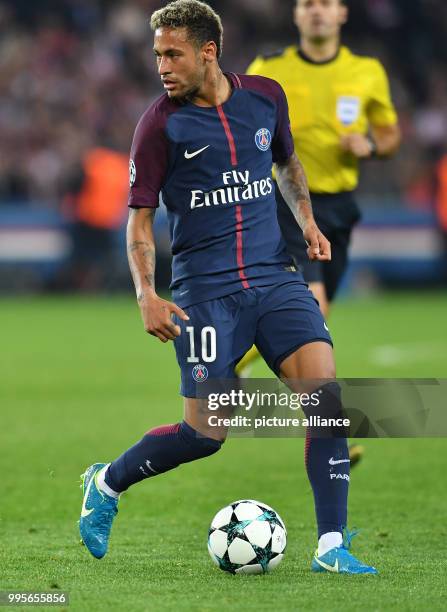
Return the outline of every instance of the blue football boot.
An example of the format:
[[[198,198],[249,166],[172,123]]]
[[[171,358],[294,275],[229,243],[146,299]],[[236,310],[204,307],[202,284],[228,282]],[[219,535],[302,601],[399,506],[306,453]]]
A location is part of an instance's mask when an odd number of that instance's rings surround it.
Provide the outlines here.
[[[322,555],[318,557],[318,549],[315,553],[311,566],[312,572],[325,573],[330,572],[344,574],[378,574],[378,571],[373,567],[363,564],[349,552],[351,545],[351,539],[359,532],[355,531],[350,533],[346,528],[344,534],[344,540],[342,546],[334,548]]]
[[[83,500],[79,524],[80,534],[83,542],[93,556],[98,559],[103,558],[107,551],[110,532],[113,520],[118,511],[117,505],[118,499],[113,498],[101,491],[97,485],[97,477],[100,470],[107,464],[103,463],[96,463],[86,469],[85,473],[81,475],[82,482],[81,487],[83,494]]]

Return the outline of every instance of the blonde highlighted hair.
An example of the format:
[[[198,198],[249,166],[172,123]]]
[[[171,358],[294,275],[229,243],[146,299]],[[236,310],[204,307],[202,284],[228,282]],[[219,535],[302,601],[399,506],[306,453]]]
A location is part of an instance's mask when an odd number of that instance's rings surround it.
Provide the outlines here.
[[[217,48],[217,58],[221,57],[223,45],[223,29],[221,20],[219,15],[207,4],[198,0],[176,0],[169,3],[164,7],[154,12],[151,17],[150,24],[153,31],[161,27],[172,28],[186,28],[192,40],[199,48],[204,44],[211,41],[215,43]]]

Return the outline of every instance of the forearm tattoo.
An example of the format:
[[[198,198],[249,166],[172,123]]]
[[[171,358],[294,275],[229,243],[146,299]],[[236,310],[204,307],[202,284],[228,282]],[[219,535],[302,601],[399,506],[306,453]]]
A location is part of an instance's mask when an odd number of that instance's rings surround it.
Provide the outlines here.
[[[155,285],[155,267],[156,263],[155,250],[155,246],[153,238],[152,227],[155,214],[155,209],[151,209],[137,210],[131,209],[129,217],[127,251],[129,264],[132,276],[137,292],[137,298],[140,302],[144,297],[144,293],[145,289],[154,289]],[[131,217],[139,215],[141,223],[137,226],[138,238],[135,237]]]
[[[312,209],[309,191],[305,174],[303,167],[295,153],[289,159],[285,165],[276,165],[276,172],[277,180],[281,193],[301,228],[303,228],[309,219],[313,219]]]

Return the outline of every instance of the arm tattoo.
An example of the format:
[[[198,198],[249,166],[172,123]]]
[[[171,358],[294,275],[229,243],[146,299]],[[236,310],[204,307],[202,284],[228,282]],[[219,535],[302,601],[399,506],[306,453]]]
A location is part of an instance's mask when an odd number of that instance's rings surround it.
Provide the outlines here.
[[[307,181],[304,170],[295,152],[284,165],[277,165],[276,170],[277,180],[281,193],[292,212],[299,225],[303,229],[307,222],[313,219],[312,209]]]
[[[129,220],[127,232],[128,241],[127,248],[129,264],[136,289],[138,302],[144,299],[144,294],[146,289],[154,290],[155,286],[154,275],[155,277],[155,247],[152,227],[155,214],[155,209],[147,209],[137,210],[131,209],[129,216]]]
[[[146,246],[149,244],[147,243],[148,242],[135,240],[136,241],[134,241],[128,245],[128,251],[129,253],[134,251],[139,249],[138,248],[141,246]]]

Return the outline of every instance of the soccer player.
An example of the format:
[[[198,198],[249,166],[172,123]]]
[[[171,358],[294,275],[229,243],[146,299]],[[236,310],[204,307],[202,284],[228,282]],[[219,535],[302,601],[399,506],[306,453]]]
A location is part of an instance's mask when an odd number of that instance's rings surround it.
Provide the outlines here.
[[[248,74],[265,76],[274,79],[282,85],[288,99],[292,133],[296,151],[302,163],[308,179],[315,219],[321,230],[331,243],[332,257],[330,262],[308,260],[306,243],[290,209],[277,186],[278,220],[289,252],[302,270],[305,279],[317,300],[324,316],[328,317],[330,305],[334,298],[347,265],[351,231],[361,217],[353,193],[358,184],[359,161],[376,157],[388,157],[395,153],[399,146],[400,136],[396,113],[390,98],[388,80],[383,67],[377,59],[355,55],[340,42],[340,32],[349,15],[344,0],[296,0],[294,19],[300,33],[300,46],[293,45],[278,53],[264,57],[258,57],[248,68]],[[242,371],[258,355],[252,350],[238,365],[238,371]]]
[[[80,523],[81,537],[91,554],[99,559],[105,555],[120,493],[137,483],[189,462],[215,454],[223,444],[227,430],[211,426],[201,385],[205,379],[232,379],[236,363],[254,343],[275,374],[286,379],[327,379],[320,387],[319,415],[341,415],[340,387],[333,380],[335,372],[332,344],[322,313],[286,251],[278,226],[271,168],[275,163],[279,187],[294,211],[309,246],[309,258],[319,261],[330,259],[330,245],[314,221],[305,176],[294,151],[285,96],[277,82],[262,77],[223,73],[218,65],[222,49],[222,25],[219,17],[207,4],[194,0],[177,0],[152,14],[151,26],[154,31],[154,51],[165,92],[143,115],[136,129],[131,151],[128,238],[128,255],[145,330],[163,342],[174,341],[181,377],[181,393],[184,398],[184,417],[180,423],[152,428],[143,438],[111,463],[94,463],[83,475],[83,500]],[[377,573],[374,568],[361,563],[349,551],[350,538],[346,529],[349,476],[349,457],[343,429],[328,437],[317,428],[307,430],[306,467],[314,494],[319,540],[311,568],[316,572]],[[155,256],[153,222],[160,191],[167,206],[172,234],[173,270],[171,289],[174,303],[158,297],[154,285]]]

